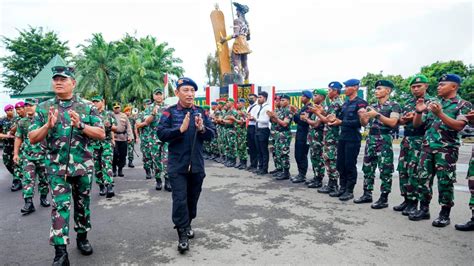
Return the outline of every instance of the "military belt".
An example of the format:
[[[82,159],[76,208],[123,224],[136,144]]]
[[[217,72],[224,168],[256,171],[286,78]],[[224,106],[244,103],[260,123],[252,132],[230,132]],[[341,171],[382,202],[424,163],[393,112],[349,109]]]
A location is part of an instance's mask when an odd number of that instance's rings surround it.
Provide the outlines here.
[[[424,130],[405,130],[404,135],[405,136],[424,136],[425,132]]]
[[[370,129],[369,134],[370,135],[381,135],[390,134],[391,132],[391,130],[385,129]]]

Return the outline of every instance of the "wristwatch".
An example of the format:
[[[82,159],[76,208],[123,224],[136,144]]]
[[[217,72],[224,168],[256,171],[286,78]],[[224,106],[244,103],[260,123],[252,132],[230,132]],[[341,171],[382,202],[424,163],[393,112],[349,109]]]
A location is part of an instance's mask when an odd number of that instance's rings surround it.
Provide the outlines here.
[[[80,122],[78,126],[78,130],[82,131],[83,129],[84,131],[85,126],[84,122]]]
[[[376,117],[375,118],[378,120],[380,119],[381,115],[382,114],[378,114],[374,116]]]

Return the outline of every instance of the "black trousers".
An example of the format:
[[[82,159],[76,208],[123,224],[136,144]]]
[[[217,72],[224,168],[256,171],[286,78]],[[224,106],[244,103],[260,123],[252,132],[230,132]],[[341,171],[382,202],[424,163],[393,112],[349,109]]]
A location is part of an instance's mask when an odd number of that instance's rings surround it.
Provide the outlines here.
[[[113,154],[113,158],[112,167],[114,170],[118,167],[118,168],[122,168],[125,166],[127,153],[128,152],[127,147],[127,141],[115,141],[115,145]]]
[[[360,149],[361,145],[360,141],[353,141],[339,140],[337,148],[337,162],[336,166],[340,176],[340,183],[341,189],[352,193],[356,184],[357,180],[357,159]]]
[[[248,151],[250,159],[250,167],[255,168],[259,167],[258,166],[258,153],[256,144],[255,133],[255,125],[249,125],[247,129],[247,143]]]
[[[298,172],[301,176],[306,176],[307,171],[308,167],[308,158],[309,146],[306,139],[296,139],[295,142],[295,159],[297,164]]]
[[[191,224],[191,221],[197,216],[197,204],[202,190],[202,186],[205,175],[205,173],[193,173],[189,174],[175,173],[169,173],[169,178],[172,189],[172,221],[177,228],[183,228]]]
[[[265,171],[268,171],[269,155],[268,145],[269,141],[270,131],[268,128],[259,128],[261,129],[256,129],[256,133],[255,136],[257,149],[258,157],[258,168]]]

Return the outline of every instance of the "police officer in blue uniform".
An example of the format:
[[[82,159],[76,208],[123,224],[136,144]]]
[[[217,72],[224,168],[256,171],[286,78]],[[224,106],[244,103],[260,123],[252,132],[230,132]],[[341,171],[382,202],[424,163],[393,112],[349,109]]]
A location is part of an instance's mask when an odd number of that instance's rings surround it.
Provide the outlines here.
[[[298,171],[298,175],[292,178],[291,181],[295,183],[305,182],[308,165],[308,158],[309,146],[307,142],[307,137],[309,130],[309,124],[303,119],[302,121],[301,117],[308,117],[311,113],[308,107],[312,106],[311,101],[313,94],[307,90],[302,91],[301,101],[303,105],[299,111],[295,115],[293,119],[297,125],[297,129],[295,137],[295,158],[297,165]]]
[[[336,126],[340,125],[341,130],[337,150],[337,169],[340,175],[340,189],[329,194],[331,197],[338,197],[342,201],[346,201],[353,198],[353,192],[357,179],[357,158],[360,150],[362,137],[360,131],[361,125],[358,113],[359,110],[367,107],[368,103],[357,95],[359,87],[360,81],[356,79],[351,79],[344,82],[345,88],[345,95],[349,98],[343,105],[340,114],[336,117],[330,117],[328,125],[332,126]]]
[[[175,93],[179,99],[178,103],[165,109],[156,130],[161,141],[169,143],[168,150],[168,173],[172,189],[172,198],[173,204],[172,219],[178,232],[179,241],[178,244],[178,252],[183,253],[189,249],[189,243],[188,239],[194,237],[194,232],[191,227],[191,221],[196,217],[198,200],[200,195],[205,174],[203,155],[203,141],[210,141],[214,138],[216,130],[203,108],[194,105],[195,91],[199,88],[192,79],[183,77],[176,82],[176,89]]]

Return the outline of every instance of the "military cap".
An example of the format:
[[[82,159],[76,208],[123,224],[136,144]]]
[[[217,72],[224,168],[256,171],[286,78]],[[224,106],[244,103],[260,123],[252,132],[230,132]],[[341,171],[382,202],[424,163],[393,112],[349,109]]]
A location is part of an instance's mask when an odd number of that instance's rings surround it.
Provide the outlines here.
[[[228,97],[227,102],[235,102],[233,98],[229,98]]]
[[[92,102],[98,101],[102,101],[103,99],[103,97],[99,95],[95,95],[97,96],[93,96],[91,99]]]
[[[191,79],[186,77],[181,77],[183,78],[179,78],[176,83],[176,88],[177,90],[182,86],[188,85],[193,87],[196,92],[198,89],[198,87],[196,83]]]
[[[462,82],[462,78],[458,75],[454,74],[444,74],[439,78],[438,82],[443,82],[445,81],[457,83],[459,86]]]
[[[120,108],[121,106],[121,104],[117,102],[116,101],[113,105],[113,108]]]
[[[210,106],[208,105],[204,105],[201,107],[205,110],[210,110]]]
[[[219,99],[218,102],[218,104],[223,105],[225,105],[226,101],[225,99]]]
[[[212,103],[211,101],[211,106],[216,106],[217,104],[217,102],[213,101]]]
[[[244,103],[247,101],[243,98],[239,98],[238,101],[239,102]]]
[[[388,80],[378,80],[375,84],[375,88],[377,88],[379,86],[388,87],[392,89],[395,87],[394,83],[392,81]]]
[[[285,99],[290,100],[290,96],[286,94],[282,94],[284,95],[281,95],[281,99]]]
[[[154,88],[156,89],[152,92],[155,94],[160,93],[162,94],[163,93],[163,89],[158,87],[159,88]]]
[[[123,110],[123,112],[131,111],[132,109],[132,107],[130,106],[126,106]]]
[[[302,96],[304,96],[310,99],[313,97],[313,93],[312,95],[311,91],[307,90],[303,90],[302,92]]]
[[[327,90],[328,89],[318,88],[320,89],[315,89],[313,92],[314,95],[320,95],[326,97],[328,93]]]
[[[36,105],[38,104],[38,100],[33,98],[28,98],[26,99],[25,100],[25,105]]]
[[[151,100],[149,99],[144,99],[143,102],[143,104],[150,104],[151,102]]]
[[[343,86],[340,82],[336,81],[333,81],[329,83],[328,86],[329,88],[338,90],[339,91],[341,90]]]
[[[52,68],[52,78],[54,78],[56,76],[60,76],[68,78],[72,78],[75,79],[74,70],[74,68],[73,67],[63,66],[55,66],[53,67]]]
[[[344,82],[343,82],[346,87],[349,86],[359,86],[360,82],[360,80],[356,79],[350,79],[348,80]]]
[[[410,79],[409,83],[409,87],[410,86],[414,84],[423,83],[429,83],[429,82],[428,78],[424,75],[420,74],[418,74],[414,76]]]
[[[14,106],[10,104],[7,104],[4,108],[4,110],[5,112],[11,110],[15,109],[14,108]]]
[[[258,93],[258,96],[262,96],[266,98],[267,100],[268,98],[268,93],[264,91],[262,91]]]
[[[15,108],[23,108],[25,104],[23,101],[20,101],[15,104]]]

